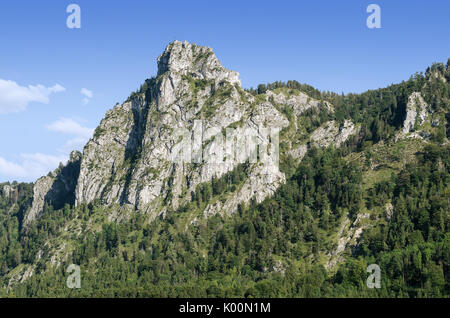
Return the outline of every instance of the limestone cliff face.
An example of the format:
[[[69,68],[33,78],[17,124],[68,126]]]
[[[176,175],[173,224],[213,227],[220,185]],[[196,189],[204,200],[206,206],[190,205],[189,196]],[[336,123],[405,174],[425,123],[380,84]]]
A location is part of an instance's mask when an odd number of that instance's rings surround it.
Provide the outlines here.
[[[396,143],[400,139],[408,138],[427,139],[431,136],[432,130],[431,128],[439,126],[440,119],[439,114],[435,114],[425,100],[420,92],[414,92],[410,94],[406,107],[406,112],[401,130],[397,132],[395,139]]]
[[[65,165],[50,173],[46,176],[42,177],[35,182],[33,189],[33,199],[31,208],[25,213],[23,223],[26,226],[41,215],[44,209],[45,204],[51,205],[55,209],[61,209],[66,203],[72,205],[74,202],[74,192],[80,168],[81,153],[75,151],[71,153],[69,162]]]
[[[358,129],[350,120],[346,120],[340,127],[335,121],[326,122],[324,125],[313,132],[310,139],[312,144],[315,146],[324,148],[328,147],[332,145],[337,148],[348,139],[348,137],[357,133]]]
[[[50,191],[54,181],[54,175],[50,176],[44,176],[37,180],[34,186],[33,191],[33,203],[31,209],[25,214],[24,219],[24,225],[28,224],[38,217],[43,211],[46,200],[46,196]]]
[[[405,134],[413,131],[416,125],[422,125],[425,121],[427,117],[429,109],[428,105],[424,100],[422,96],[419,92],[415,92],[410,95],[408,100],[406,112],[406,116],[403,125],[403,133]]]
[[[0,197],[2,197],[13,204],[17,203],[18,195],[18,193],[17,188],[12,185],[8,183],[6,183],[0,185]]]
[[[272,100],[278,104],[282,104],[291,106],[295,115],[298,116],[300,115],[309,109],[314,108],[318,109],[323,107],[327,110],[332,112],[333,108],[331,104],[326,101],[321,102],[321,101],[316,100],[301,92],[299,92],[290,96],[286,96],[282,93],[275,93],[269,90],[266,94],[268,100]]]
[[[254,97],[242,90],[237,73],[226,69],[220,64],[210,48],[175,41],[170,44],[158,59],[158,76],[148,82],[148,88],[122,105],[118,105],[106,115],[95,134],[85,147],[76,193],[76,204],[93,202],[96,198],[107,204],[117,203],[152,212],[160,209],[162,201],[169,202],[176,208],[184,194],[194,190],[199,183],[210,181],[213,176],[220,176],[234,168],[239,162],[235,160],[224,161],[218,156],[223,156],[223,141],[216,136],[232,124],[239,122],[233,133],[241,137],[249,128],[256,132],[263,127],[284,128],[288,123],[286,119],[271,103],[256,103]],[[181,162],[174,160],[182,142],[178,131],[200,132],[201,138],[197,154],[211,159],[198,161],[195,165],[191,162]]]
[[[269,91],[264,95],[256,97],[241,88],[238,74],[223,67],[210,48],[175,41],[169,44],[157,61],[158,69],[157,76],[149,80],[123,104],[118,104],[108,112],[96,130],[93,137],[85,146],[82,157],[75,161],[78,165],[76,176],[69,183],[60,171],[40,179],[35,184],[33,206],[26,216],[27,223],[39,216],[45,204],[57,201],[59,205],[73,201],[76,206],[98,200],[104,205],[116,204],[127,209],[136,209],[155,216],[189,201],[191,192],[201,183],[210,182],[213,177],[219,177],[232,170],[240,163],[250,162],[249,174],[243,185],[228,197],[224,202],[208,205],[204,212],[205,216],[217,213],[233,213],[240,203],[248,203],[252,198],[259,202],[273,194],[280,185],[285,182],[285,176],[278,168],[278,133],[290,125],[289,119],[280,110],[280,105],[291,108],[295,118],[312,108],[322,111],[333,112],[333,105],[315,100],[302,93],[286,95]],[[337,147],[355,131],[353,124],[348,120],[342,127],[338,127],[331,121],[329,130],[314,132],[311,138],[319,147],[328,147],[332,141]],[[307,148],[289,149],[298,159],[306,153]],[[249,144],[257,146],[253,151]],[[186,146],[189,153],[186,157]]]

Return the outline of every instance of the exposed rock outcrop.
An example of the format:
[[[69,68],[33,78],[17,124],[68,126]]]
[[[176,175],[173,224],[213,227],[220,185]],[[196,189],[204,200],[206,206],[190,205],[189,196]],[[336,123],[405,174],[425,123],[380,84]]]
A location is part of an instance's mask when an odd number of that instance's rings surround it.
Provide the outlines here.
[[[52,175],[42,177],[36,181],[33,190],[33,201],[31,209],[25,214],[24,219],[24,224],[26,225],[30,223],[35,219],[43,212],[45,203],[49,193],[53,185],[55,177]]]
[[[406,116],[403,124],[403,128],[402,132],[405,134],[415,130],[416,125],[422,125],[425,121],[427,117],[429,109],[427,104],[424,100],[422,96],[419,92],[414,92],[409,96],[406,111]]]
[[[18,192],[16,187],[15,186],[8,183],[1,185],[0,186],[0,196],[4,197],[5,199],[13,204],[17,203],[18,197]]]
[[[301,145],[300,145],[290,151],[289,154],[295,159],[301,160],[306,154],[308,150],[308,149],[307,145],[303,144]]]
[[[41,215],[44,209],[45,204],[51,205],[56,209],[62,208],[66,203],[72,205],[74,204],[74,191],[78,177],[81,158],[81,152],[75,151],[70,154],[70,159],[65,166],[61,165],[58,169],[46,176],[42,177],[35,182],[33,189],[33,199],[31,208],[25,213],[23,223],[26,226]]]
[[[270,90],[266,92],[267,99],[269,100],[273,99],[274,102],[278,104],[283,104],[291,106],[295,115],[298,116],[300,115],[309,109],[314,108],[318,109],[323,108],[331,112],[334,111],[333,106],[329,102],[325,101],[319,101],[310,97],[304,93],[300,92],[297,92],[288,96],[282,93],[278,93],[278,94]]]
[[[174,72],[183,75],[195,76],[195,78],[220,82],[226,81],[232,84],[236,84],[240,85],[239,74],[236,72],[225,69],[221,64],[210,47],[200,46],[186,42],[174,41],[166,47],[165,51],[158,59],[158,75],[162,75],[166,72]]]
[[[352,121],[348,120],[344,120],[346,121],[339,127],[335,121],[329,121],[313,132],[310,138],[311,143],[313,146],[324,147],[328,147],[332,145],[337,148],[348,139],[348,137],[358,132],[359,127],[355,127]]]
[[[343,255],[346,251],[351,250],[357,246],[359,238],[365,229],[370,225],[367,220],[370,218],[370,214],[366,213],[359,213],[355,221],[353,223],[346,215],[343,220],[340,226],[338,233],[337,246],[331,251],[327,255],[328,259],[325,265],[325,269],[332,269],[339,263],[343,261]]]

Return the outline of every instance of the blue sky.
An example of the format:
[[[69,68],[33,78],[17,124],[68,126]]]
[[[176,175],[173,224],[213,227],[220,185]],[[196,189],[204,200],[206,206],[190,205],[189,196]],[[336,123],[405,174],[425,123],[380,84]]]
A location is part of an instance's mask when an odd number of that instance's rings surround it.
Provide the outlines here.
[[[224,66],[239,72],[244,87],[280,80],[286,81],[293,79],[310,84],[319,89],[340,92],[359,92],[384,86],[404,80],[417,71],[423,71],[434,61],[446,62],[450,55],[450,18],[450,2],[446,0],[330,1],[319,0],[313,1],[271,1],[233,0],[149,1],[139,0],[117,1],[85,0],[59,1],[3,0],[0,7],[0,181],[31,181],[57,167],[59,161],[66,159],[71,149],[80,149],[104,115],[117,102],[122,102],[148,78],[156,74],[156,59],[168,43],[176,39],[211,46]],[[381,7],[381,29],[370,29],[366,27],[367,5],[375,3]],[[68,29],[66,7],[73,2],[81,7],[81,29]]]

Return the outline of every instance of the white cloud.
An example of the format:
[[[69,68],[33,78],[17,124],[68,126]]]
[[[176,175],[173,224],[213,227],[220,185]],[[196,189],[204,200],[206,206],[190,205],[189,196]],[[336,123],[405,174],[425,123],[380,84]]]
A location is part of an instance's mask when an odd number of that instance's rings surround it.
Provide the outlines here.
[[[73,138],[67,141],[64,147],[64,151],[78,150],[82,149],[85,144],[93,135],[94,129],[83,126],[76,121],[72,119],[68,118],[62,118],[46,126],[48,130],[56,132],[73,136]]]
[[[73,135],[86,138],[90,138],[91,137],[94,130],[90,128],[86,127],[83,126],[76,121],[72,119],[68,118],[62,118],[58,120],[47,126],[47,129],[57,132],[65,134]]]
[[[93,99],[93,92],[90,90],[86,88],[82,88],[80,92],[83,96],[85,96],[82,100],[83,105],[85,105],[89,102],[92,97]]]
[[[93,97],[93,93],[92,91],[85,88],[82,88],[80,92],[80,93],[88,98],[92,98]]]
[[[33,154],[21,154],[21,163],[15,163],[0,157],[0,174],[3,180],[5,178],[10,180],[29,181],[34,181],[40,177],[48,174],[48,172],[55,170],[59,165],[59,163],[66,163],[68,160],[68,156],[56,156],[39,153]]]
[[[34,86],[30,85],[27,87],[18,85],[15,81],[0,79],[0,113],[4,113],[19,112],[25,110],[27,106],[30,102],[37,102],[46,104],[49,103],[49,96],[54,93],[62,92],[66,89],[57,83],[51,87],[46,87],[42,85],[38,85]]]
[[[74,150],[80,150],[92,135],[94,130],[83,126],[73,119],[67,118],[62,118],[46,126],[48,130],[63,134],[69,135],[73,137],[67,141],[60,155],[49,155],[40,153],[28,154],[21,154],[18,162],[12,162],[0,156],[0,180],[34,181],[40,177],[48,174],[48,172],[53,171],[59,166],[59,162],[65,164],[68,160],[69,156],[67,154]]]

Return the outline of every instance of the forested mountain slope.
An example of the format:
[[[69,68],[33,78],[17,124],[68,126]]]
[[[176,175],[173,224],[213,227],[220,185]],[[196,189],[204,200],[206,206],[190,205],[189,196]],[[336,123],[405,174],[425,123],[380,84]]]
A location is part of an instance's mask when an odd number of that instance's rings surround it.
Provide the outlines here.
[[[405,82],[359,94],[342,95],[320,91],[295,81],[273,83],[246,90],[240,86],[238,74],[223,67],[209,48],[174,41],[158,59],[158,75],[147,81],[122,104],[109,111],[82,153],[73,152],[69,162],[33,184],[0,184],[0,296],[219,297],[308,297],[331,296],[433,297],[449,295],[450,237],[449,228],[450,182],[450,64],[433,64],[424,74],[418,73]],[[233,131],[235,139],[255,131],[266,152],[257,154],[257,162],[242,145],[234,153],[240,160],[227,160],[229,154],[222,152],[223,139],[219,136],[226,131]],[[198,145],[204,160],[173,161],[181,140],[177,130],[202,132]],[[369,289],[366,285],[368,264],[379,264],[382,274],[381,289]],[[66,267],[74,263],[81,267],[82,289],[68,289]],[[280,130],[279,135],[262,133],[266,127]]]

